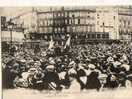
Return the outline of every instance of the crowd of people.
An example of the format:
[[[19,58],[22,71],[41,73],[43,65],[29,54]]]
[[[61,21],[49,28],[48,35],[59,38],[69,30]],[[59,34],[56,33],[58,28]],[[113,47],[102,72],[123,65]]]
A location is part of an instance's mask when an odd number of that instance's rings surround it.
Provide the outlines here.
[[[114,43],[110,44],[106,44],[100,43],[98,44],[93,44],[77,45],[67,46],[65,49],[63,46],[55,45],[52,49],[36,47],[37,48],[33,49],[14,48],[9,52],[11,53],[2,53],[2,74],[3,88],[13,88],[20,87],[37,89],[42,90],[57,90],[70,89],[73,84],[74,86],[73,82],[77,82],[79,85],[80,90],[89,89],[95,89],[99,90],[105,87],[108,88],[116,88],[122,86],[128,87],[132,86],[132,45],[128,44],[116,44]]]

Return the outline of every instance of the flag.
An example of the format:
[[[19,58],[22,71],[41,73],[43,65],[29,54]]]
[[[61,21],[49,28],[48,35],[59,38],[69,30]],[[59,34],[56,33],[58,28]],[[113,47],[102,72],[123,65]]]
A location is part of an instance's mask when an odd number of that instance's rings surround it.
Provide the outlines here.
[[[54,47],[54,43],[52,35],[51,38],[51,42],[50,40],[48,49],[50,49]]]
[[[64,48],[65,50],[65,48],[70,46],[71,38],[71,36],[69,36],[68,40],[67,40],[65,45]]]

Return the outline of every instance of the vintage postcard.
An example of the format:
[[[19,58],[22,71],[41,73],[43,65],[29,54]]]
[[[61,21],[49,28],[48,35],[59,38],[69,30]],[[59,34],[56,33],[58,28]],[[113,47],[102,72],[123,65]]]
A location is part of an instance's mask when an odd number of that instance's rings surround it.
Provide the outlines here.
[[[54,6],[35,6],[5,7],[0,7],[1,31],[1,56],[2,88],[2,99],[30,99],[28,98],[37,99],[79,99],[83,98],[96,99],[132,99],[132,5],[92,5],[68,6],[62,5]]]

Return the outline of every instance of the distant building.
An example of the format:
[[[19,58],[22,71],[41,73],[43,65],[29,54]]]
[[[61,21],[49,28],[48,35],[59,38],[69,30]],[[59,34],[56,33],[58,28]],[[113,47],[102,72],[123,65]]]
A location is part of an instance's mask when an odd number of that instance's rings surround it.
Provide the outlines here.
[[[118,7],[112,6],[107,6],[109,7],[102,6],[104,7],[97,7],[96,10],[96,15],[95,15],[96,17],[95,22],[96,20],[95,24],[96,24],[95,28],[96,26],[96,31],[105,32],[109,32],[110,39],[119,40],[128,40],[132,39],[131,37],[132,33],[132,8],[128,6],[127,8],[127,6],[123,7],[119,6]]]
[[[22,13],[12,19],[12,21],[15,25],[13,31],[23,29],[23,31],[24,37],[26,41],[24,42],[31,43],[42,44],[42,45],[51,39],[51,35],[52,36],[54,40],[61,44],[62,44],[66,41],[67,37],[66,35],[68,34],[72,35],[72,42],[75,43],[81,43],[101,41],[106,41],[119,40],[128,41],[132,40],[132,7],[130,6],[109,6],[89,7],[83,6],[81,7],[45,7],[31,8],[31,10],[24,13]],[[3,27],[9,31],[9,29],[5,26],[8,24],[2,24],[2,28]],[[2,17],[2,22],[5,23],[4,21],[6,21],[5,17]],[[35,45],[31,44],[32,45],[34,46]]]
[[[118,39],[125,40],[129,40],[127,41],[131,40],[132,42],[132,6],[127,6],[129,7],[119,7],[118,10],[118,16],[119,20],[118,18],[119,22],[118,26],[119,28],[119,34],[120,38]]]
[[[132,38],[132,20],[131,22],[132,16],[132,8],[128,6],[107,6],[102,6],[100,7],[57,7],[50,7],[48,11],[39,11],[37,12],[38,22],[38,33],[39,31],[40,35],[43,35],[43,33],[48,34],[46,33],[53,34],[51,33],[56,34],[57,37],[54,38],[60,37],[59,36],[60,34],[63,35],[64,33],[69,34],[69,33],[73,35],[73,38],[78,38],[78,40],[82,38],[83,39],[84,37],[86,41],[91,40],[125,40],[130,41]],[[42,37],[43,40],[43,36],[38,36],[41,37]],[[49,38],[45,36],[44,38]],[[58,37],[57,35],[58,33]]]
[[[6,42],[11,43],[9,42],[18,43],[22,43],[24,38],[23,29],[21,25],[16,24],[11,20],[7,20],[7,17],[5,16],[1,16],[1,38],[2,42]]]
[[[61,43],[63,39],[64,41],[66,37],[66,34],[71,34],[75,41],[73,42],[76,42],[76,39],[79,40],[83,39],[84,40],[83,38],[87,37],[87,34],[90,34],[92,36],[95,31],[95,10],[86,8],[84,10],[83,6],[82,8],[76,7],[59,7],[55,8],[53,7],[48,11],[37,11],[38,23],[38,32],[36,36],[39,38],[37,39],[50,39],[50,36],[46,36],[49,35],[53,35],[54,39],[61,40]]]

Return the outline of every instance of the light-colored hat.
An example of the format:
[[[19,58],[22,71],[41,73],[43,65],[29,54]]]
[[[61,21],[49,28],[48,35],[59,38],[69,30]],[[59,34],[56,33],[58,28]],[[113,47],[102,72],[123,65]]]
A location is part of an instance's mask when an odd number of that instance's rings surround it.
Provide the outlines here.
[[[130,65],[126,64],[122,64],[121,67],[124,67],[126,70],[127,71],[131,70],[130,69]]]
[[[54,65],[56,63],[54,62],[56,61],[52,60],[48,62],[50,63],[48,64]]]
[[[27,60],[24,59],[20,60],[20,62],[25,63],[26,61]]]
[[[114,62],[113,63],[113,64],[115,67],[121,65],[121,62],[117,61],[116,61]]]
[[[95,65],[94,64],[90,64],[87,66],[91,69],[95,69]]]
[[[53,57],[49,57],[49,61],[52,61],[53,59]]]
[[[76,70],[72,68],[68,71],[69,76],[70,75],[77,74]]]
[[[53,65],[49,65],[45,68],[49,70],[55,69],[55,66]]]
[[[76,64],[74,61],[71,61],[69,64],[69,66],[72,66]]]
[[[18,65],[20,64],[16,63],[12,66],[16,67],[14,66],[20,66]]]
[[[30,72],[36,72],[36,68],[31,68],[27,71]]]

